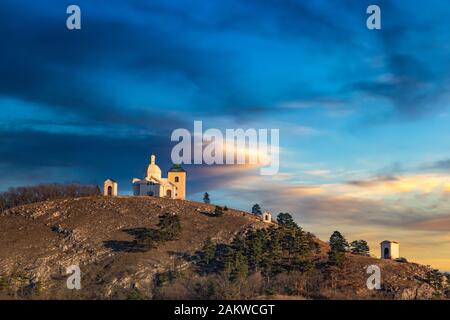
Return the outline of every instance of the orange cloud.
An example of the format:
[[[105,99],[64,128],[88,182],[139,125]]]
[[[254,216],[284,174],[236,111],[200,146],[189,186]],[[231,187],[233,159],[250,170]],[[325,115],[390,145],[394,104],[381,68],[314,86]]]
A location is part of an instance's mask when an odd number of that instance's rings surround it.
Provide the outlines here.
[[[233,194],[245,199],[260,203],[264,208],[275,212],[291,212],[297,221],[308,230],[315,233],[325,241],[335,229],[343,231],[349,240],[364,239],[370,241],[373,254],[379,255],[379,242],[385,239],[398,240],[401,244],[401,255],[412,261],[433,266],[442,270],[450,270],[450,261],[446,260],[450,247],[450,238],[442,238],[450,229],[450,197],[445,195],[450,189],[450,174],[413,174],[394,177],[380,177],[357,181],[322,184],[308,184],[298,179],[299,175],[293,177],[287,174],[274,177],[265,177],[243,170],[234,176],[234,179],[228,181],[227,185]]]

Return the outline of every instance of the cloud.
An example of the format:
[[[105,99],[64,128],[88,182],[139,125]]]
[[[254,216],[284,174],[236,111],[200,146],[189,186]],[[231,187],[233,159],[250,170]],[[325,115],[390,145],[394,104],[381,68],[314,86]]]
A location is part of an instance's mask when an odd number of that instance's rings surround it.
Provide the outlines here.
[[[61,24],[61,18],[57,13],[65,7],[41,8],[23,0],[20,8],[12,2],[2,2],[0,8],[5,17],[0,21],[0,36],[11,40],[1,53],[0,68],[4,81],[0,81],[0,94],[39,104],[44,108],[50,108],[79,117],[84,121],[91,121],[145,126],[158,110],[175,108],[179,111],[186,107],[192,115],[202,115],[213,110],[216,116],[225,115],[244,121],[257,117],[269,116],[282,110],[294,113],[307,105],[320,105],[330,109],[334,115],[348,114],[348,109],[341,110],[349,101],[349,94],[341,94],[331,87],[319,93],[309,78],[317,73],[305,71],[305,79],[279,81],[273,77],[288,79],[289,73],[266,72],[260,75],[261,64],[269,62],[284,70],[285,45],[294,40],[323,54],[325,47],[338,48],[333,58],[338,58],[348,50],[364,55],[365,49],[359,41],[348,41],[354,38],[364,37],[365,33],[355,31],[354,24],[364,22],[364,3],[357,4],[301,3],[290,1],[281,3],[256,1],[208,4],[196,3],[196,10],[176,4],[156,1],[151,3],[136,0],[120,5],[118,9],[100,10],[88,2],[81,1],[81,5],[89,14],[83,15],[83,28],[78,32],[68,32]],[[416,54],[404,53],[402,49],[411,47],[411,40],[398,41],[406,28],[401,22],[399,27],[386,27],[381,36],[386,48],[385,57],[389,78],[373,80],[368,76],[350,85],[350,91],[360,91],[391,100],[401,113],[420,112],[425,104],[433,109],[444,92],[445,73],[434,70]],[[230,44],[231,40],[244,41],[246,36],[265,47],[278,46],[269,60],[260,53],[250,54],[251,50]],[[337,84],[348,80],[348,74],[332,65],[328,72],[337,74],[330,79]],[[357,58],[357,71],[360,75],[365,68]],[[26,21],[34,28],[21,28],[22,21]],[[164,90],[170,98],[156,98]],[[321,82],[331,76],[326,74],[315,81]],[[441,87],[433,85],[442,80]],[[247,84],[256,80],[254,87]],[[135,112],[129,112],[131,103]],[[334,18],[337,11],[341,19]],[[324,4],[332,7],[324,10]]]
[[[379,255],[379,242],[385,239],[398,240],[401,245],[401,255],[411,261],[431,265],[442,270],[450,270],[450,265],[447,260],[438,257],[445,257],[450,247],[450,240],[443,237],[448,233],[450,220],[448,213],[450,209],[450,198],[444,190],[450,179],[449,175],[429,174],[413,174],[398,176],[374,177],[363,180],[330,184],[309,184],[293,183],[286,174],[287,181],[270,179],[243,170],[234,174],[232,179],[222,181],[216,189],[209,189],[218,203],[228,203],[228,199],[233,198],[243,199],[240,203],[242,209],[250,209],[251,204],[259,203],[264,210],[269,210],[275,215],[281,212],[290,212],[301,226],[313,232],[325,241],[335,229],[344,233],[348,240],[363,239],[369,241],[372,254]],[[222,196],[219,190],[225,193]]]
[[[142,176],[149,156],[152,151],[161,156],[158,160],[162,167],[168,169],[170,165],[170,144],[158,136],[153,135],[125,137],[90,135],[82,135],[63,133],[54,133],[28,130],[24,131],[10,131],[0,130],[0,138],[2,142],[0,146],[0,165],[8,175],[3,177],[0,181],[2,189],[20,184],[30,185],[42,182],[62,182],[75,181],[85,183],[101,183],[107,176],[119,181],[121,193],[131,189],[131,178],[135,176]]]
[[[432,193],[440,193],[444,192],[448,189],[450,176],[449,175],[432,173],[418,173],[416,174],[407,174],[400,176],[387,176],[377,177],[365,180],[355,181],[350,181],[346,184],[352,188],[346,186],[342,186],[342,192],[363,197],[377,198],[397,194],[413,194],[417,196],[425,196]]]
[[[436,40],[442,33],[434,15],[426,15],[418,19],[410,19],[413,13],[396,3],[389,1],[382,1],[380,5],[383,13],[383,24],[382,31],[374,34],[378,39],[379,45],[373,49],[377,63],[368,68],[364,79],[353,83],[348,90],[365,93],[381,102],[377,99],[381,98],[389,102],[393,108],[393,112],[380,115],[382,120],[414,120],[418,118],[435,114],[446,107],[449,98],[450,80],[450,74],[449,69],[440,67],[447,58],[449,49],[439,49],[434,44]],[[438,3],[430,4],[430,7],[439,7]],[[367,122],[377,122],[373,118]]]
[[[433,74],[428,65],[413,55],[401,54],[393,54],[387,57],[387,69],[390,71],[389,76],[370,81],[365,80],[354,84],[353,89],[367,93],[373,96],[385,98],[391,101],[400,115],[410,118],[412,118],[438,110],[443,107],[439,102],[447,96],[449,92],[447,87],[449,83],[445,83],[437,85],[440,77]]]
[[[408,225],[409,228],[417,229],[427,231],[435,231],[448,233],[450,229],[450,216],[446,215],[448,216],[434,218],[434,217],[428,219],[424,219],[422,220]]]
[[[305,173],[304,174],[310,175],[312,176],[316,176],[324,178],[328,178],[332,176],[332,174],[330,170],[307,170],[303,172]]]
[[[287,109],[303,109],[317,107],[332,109],[340,108],[344,106],[349,102],[344,99],[333,97],[323,97],[319,95],[316,97],[307,99],[292,101],[287,101],[280,103],[279,107]]]
[[[446,159],[437,161],[433,164],[424,166],[425,169],[436,169],[445,171],[449,171],[450,169],[450,159]]]
[[[180,90],[193,90],[197,87],[197,92],[211,92],[211,81],[221,82],[225,88],[228,76],[224,76],[226,65],[215,64],[221,52],[191,45],[192,38],[174,37],[159,24],[150,19],[147,26],[131,22],[125,18],[100,14],[87,14],[83,16],[83,28],[76,32],[70,32],[61,25],[60,17],[49,15],[44,20],[38,12],[31,10],[33,6],[25,6],[28,10],[11,5],[7,2],[0,5],[0,9],[4,14],[4,18],[0,22],[0,37],[11,39],[1,52],[0,71],[3,75],[0,81],[0,94],[22,100],[39,104],[44,108],[50,108],[75,115],[85,120],[113,123],[128,123],[132,125],[143,125],[161,106],[151,104],[151,99],[140,103],[138,112],[130,112],[127,104],[130,98],[125,87],[120,86],[119,81],[124,86],[137,84],[151,89],[156,85],[172,86],[176,81]],[[23,21],[34,26],[33,29],[21,28]],[[197,100],[206,99],[197,96]],[[211,60],[212,55],[217,59]]]
[[[378,185],[381,183],[388,182],[398,181],[398,178],[394,176],[380,176],[367,180],[361,180],[349,181],[348,184],[353,186],[364,187],[370,187]]]
[[[290,212],[297,216],[299,220],[310,224],[324,221],[328,224],[345,225],[349,224],[354,225],[393,228],[401,228],[406,225],[413,226],[421,221],[444,216],[450,208],[450,197],[446,196],[446,191],[449,186],[450,176],[433,174],[422,174],[393,177],[378,177],[360,181],[329,184],[303,184],[283,181],[256,175],[251,170],[236,171],[225,180],[217,179],[220,183],[215,187],[219,190],[223,190],[228,197],[234,197],[257,202],[267,208],[276,212]]]
[[[256,33],[266,37],[282,38],[307,39],[312,40],[321,39],[321,45],[327,47],[348,44],[355,44],[345,36],[350,30],[349,26],[346,24],[348,16],[357,13],[361,5],[353,6],[348,6],[345,11],[342,4],[325,3],[329,6],[326,11],[322,9],[323,2],[317,4],[309,3],[302,3],[295,1],[286,1],[282,2],[274,1],[269,1],[263,2],[254,0],[244,2],[238,1],[232,1],[234,5],[226,4],[229,9],[219,20],[217,26],[226,30],[237,30],[241,32]],[[342,15],[343,19],[333,19],[333,14],[338,10]]]

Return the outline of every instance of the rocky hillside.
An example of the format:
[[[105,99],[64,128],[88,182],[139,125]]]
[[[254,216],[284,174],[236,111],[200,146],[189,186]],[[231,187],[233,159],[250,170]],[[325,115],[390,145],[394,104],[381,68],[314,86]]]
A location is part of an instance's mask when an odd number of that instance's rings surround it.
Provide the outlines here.
[[[249,227],[265,227],[257,217],[231,209],[218,219],[207,215],[214,211],[215,206],[195,202],[157,198],[131,197],[89,197],[48,201],[19,207],[3,212],[0,216],[0,273],[4,283],[10,279],[14,279],[7,286],[14,288],[29,281],[30,287],[37,287],[41,297],[71,297],[75,294],[88,298],[122,297],[122,293],[135,286],[139,287],[142,291],[150,291],[155,273],[162,272],[172,265],[177,256],[194,254],[200,247],[208,236],[217,242],[227,242],[238,232]],[[182,232],[179,240],[165,243],[151,250],[145,250],[135,241],[135,234],[142,228],[153,228],[158,222],[158,216],[166,212],[177,214],[181,219]],[[71,265],[79,265],[81,269],[83,290],[68,293],[66,287],[66,268]]]
[[[250,228],[264,228],[268,226],[250,213],[229,209],[220,217],[210,216],[216,206],[195,202],[155,198],[133,197],[88,197],[48,201],[14,208],[0,213],[0,298],[13,299],[126,299],[135,289],[151,299],[156,275],[174,267],[189,272],[197,250],[201,248],[208,236],[216,243],[229,243],[236,234]],[[321,298],[390,298],[399,299],[432,298],[435,292],[426,279],[429,268],[417,265],[350,255],[345,267],[334,272],[329,285],[322,290]],[[165,213],[173,213],[180,217],[182,229],[179,240],[164,242],[152,249],[144,248],[135,238],[143,228],[155,228],[158,222],[158,216]],[[383,275],[383,290],[376,293],[367,290],[365,268],[371,264],[376,264],[381,267]],[[66,285],[66,268],[71,265],[79,265],[82,273],[82,290],[67,290]],[[327,244],[317,240],[320,250],[317,254],[316,261],[318,268],[326,262]]]

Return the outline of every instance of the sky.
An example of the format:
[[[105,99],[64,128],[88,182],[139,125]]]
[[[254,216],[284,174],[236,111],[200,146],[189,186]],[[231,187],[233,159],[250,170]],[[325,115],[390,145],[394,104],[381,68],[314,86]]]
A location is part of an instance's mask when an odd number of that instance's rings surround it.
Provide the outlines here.
[[[255,202],[273,213],[289,212],[302,227],[326,241],[334,230],[340,230],[349,240],[368,239],[372,254],[379,255],[379,242],[388,239],[400,242],[400,254],[410,260],[450,272],[450,61],[450,5],[444,1],[366,1],[362,0],[270,1],[253,0],[193,1],[130,0],[126,1],[46,1],[2,0],[0,4],[0,36],[2,40],[0,55],[0,192],[10,187],[52,182],[101,183],[108,176],[118,181],[120,194],[130,194],[132,177],[142,177],[152,151],[164,172],[170,168],[171,133],[179,127],[192,131],[194,120],[203,121],[203,128],[280,129],[280,170],[276,176],[261,176],[255,166],[235,165],[183,165],[188,173],[188,199],[200,201],[204,192],[208,192],[213,203],[248,210]],[[368,30],[366,8],[372,4],[381,6],[382,30]],[[66,9],[71,3],[81,7],[81,30],[68,30]]]

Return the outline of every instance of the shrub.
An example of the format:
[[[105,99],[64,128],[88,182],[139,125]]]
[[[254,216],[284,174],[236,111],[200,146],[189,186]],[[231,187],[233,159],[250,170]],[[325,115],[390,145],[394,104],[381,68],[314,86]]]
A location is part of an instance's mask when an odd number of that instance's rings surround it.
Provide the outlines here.
[[[159,221],[158,225],[159,229],[159,241],[168,241],[177,240],[181,232],[181,224],[178,216],[174,214],[166,213],[158,217]]]
[[[350,247],[351,245],[351,253],[358,255],[369,256],[370,250],[368,245],[366,241],[364,240],[356,240],[352,242],[351,241]]]
[[[129,293],[127,297],[127,300],[145,300],[146,298],[144,294],[138,289],[137,288],[133,288]]]
[[[218,217],[219,216],[223,215],[224,213],[222,207],[218,206],[216,206],[214,212],[214,216]]]
[[[0,291],[6,290],[10,288],[10,284],[7,277],[5,276],[0,276]]]
[[[74,197],[96,196],[101,194],[99,187],[95,185],[67,184],[58,184],[42,184],[34,186],[11,188],[7,191],[0,194],[0,212],[7,209],[22,205],[38,202],[54,199]]]

